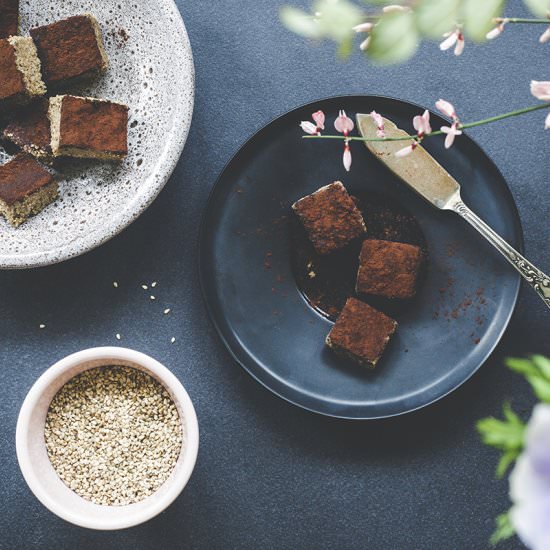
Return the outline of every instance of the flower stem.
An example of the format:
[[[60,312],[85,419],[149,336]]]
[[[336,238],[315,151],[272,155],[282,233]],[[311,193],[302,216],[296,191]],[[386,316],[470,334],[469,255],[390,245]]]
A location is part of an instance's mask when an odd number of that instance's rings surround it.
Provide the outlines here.
[[[525,24],[543,24],[550,25],[550,19],[545,19],[523,18],[497,18],[494,20],[498,23],[501,23],[505,21],[508,23]]]
[[[499,115],[477,121],[460,125],[462,129],[463,128],[468,128],[477,126],[481,125],[520,115],[530,112],[546,108],[550,108],[550,103],[543,103]]]
[[[459,124],[459,129],[466,129],[494,122],[508,118],[521,115],[530,112],[543,109],[550,108],[550,103],[543,103],[521,109],[512,111],[491,117],[468,123]],[[360,136],[346,137],[342,135],[303,135],[303,139],[333,139],[353,141],[376,141],[402,141],[414,139],[418,139],[418,135],[409,135],[401,137],[389,138],[365,138]],[[424,135],[424,137],[429,137],[443,134],[442,130],[437,130]]]

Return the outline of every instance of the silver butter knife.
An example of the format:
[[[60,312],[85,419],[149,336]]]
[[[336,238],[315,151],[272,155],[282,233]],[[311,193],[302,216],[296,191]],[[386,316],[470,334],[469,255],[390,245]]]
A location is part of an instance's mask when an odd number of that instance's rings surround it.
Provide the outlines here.
[[[496,248],[512,265],[538,294],[550,309],[550,278],[526,259],[471,210],[466,206],[461,197],[459,184],[420,144],[406,157],[399,158],[394,154],[407,144],[403,141],[372,141],[364,143],[368,149],[415,191],[438,209],[453,211],[460,215]],[[367,138],[376,138],[378,128],[371,116],[366,114],[357,114],[357,123],[360,134]],[[384,118],[385,137],[403,137],[408,135],[390,120]]]

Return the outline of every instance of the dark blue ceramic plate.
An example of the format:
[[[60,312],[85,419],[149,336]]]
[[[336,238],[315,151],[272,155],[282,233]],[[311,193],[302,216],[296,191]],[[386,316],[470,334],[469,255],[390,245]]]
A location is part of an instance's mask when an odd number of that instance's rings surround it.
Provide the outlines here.
[[[507,326],[516,303],[521,279],[505,261],[455,214],[434,209],[405,186],[359,143],[352,144],[353,166],[350,174],[343,171],[341,142],[302,140],[298,121],[309,120],[312,112],[322,108],[330,126],[341,107],[351,116],[374,109],[412,132],[411,119],[424,109],[404,101],[372,96],[348,96],[322,100],[294,110],[273,121],[250,139],[227,165],[212,191],[204,217],[200,241],[200,275],[206,304],[219,334],[235,359],[255,378],[278,396],[309,410],[331,416],[358,419],[371,419],[402,414],[426,406],[457,388],[479,368],[494,349]],[[419,222],[429,245],[430,261],[419,295],[399,316],[399,330],[373,373],[337,358],[323,344],[332,323],[310,307],[295,284],[290,258],[291,204],[299,198],[334,180],[341,180],[351,192],[365,190],[384,195],[408,209]],[[518,250],[522,248],[522,234],[517,210],[505,180],[488,156],[468,136],[461,136],[450,150],[444,150],[442,138],[427,139],[424,146],[462,184],[464,200]],[[434,128],[446,121],[432,114]]]

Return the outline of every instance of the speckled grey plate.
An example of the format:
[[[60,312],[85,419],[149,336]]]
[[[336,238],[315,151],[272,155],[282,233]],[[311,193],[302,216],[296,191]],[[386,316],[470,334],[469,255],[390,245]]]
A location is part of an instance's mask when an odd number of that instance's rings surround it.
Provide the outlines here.
[[[129,157],[121,164],[90,161],[75,161],[64,168],[60,181],[60,199],[16,229],[0,217],[0,268],[26,268],[56,263],[89,251],[111,238],[137,218],[156,197],[172,173],[186,140],[192,117],[194,94],[194,70],[191,48],[183,22],[173,0],[151,0],[138,2],[126,0],[103,0],[99,3],[88,0],[36,0],[32,2],[21,2],[21,32],[26,35],[30,27],[51,22],[74,14],[91,13],[99,20],[110,62],[107,73],[89,85],[70,92],[122,101],[130,106]],[[7,154],[0,148],[0,160],[5,160]]]

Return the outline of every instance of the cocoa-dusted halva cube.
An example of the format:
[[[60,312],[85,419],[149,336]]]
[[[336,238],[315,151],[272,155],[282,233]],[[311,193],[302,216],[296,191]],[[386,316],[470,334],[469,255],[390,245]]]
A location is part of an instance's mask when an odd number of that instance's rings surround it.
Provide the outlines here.
[[[28,106],[24,111],[17,113],[17,115],[5,128],[3,134],[5,139],[10,141],[26,152],[44,161],[49,161],[52,159],[50,122],[48,116],[49,99],[44,98]]]
[[[31,38],[27,37],[13,36],[6,39],[0,39],[0,108],[10,108],[18,104],[24,103],[34,98],[46,94],[46,88],[41,76],[40,64],[35,47]]]
[[[362,216],[351,197],[341,182],[337,181],[321,188],[315,192],[295,202],[292,207],[302,223],[315,250],[320,254],[328,254],[342,248],[354,239],[366,233],[366,227]]]
[[[44,80],[49,87],[57,88],[71,84],[75,81],[92,77],[106,70],[108,66],[108,58],[104,48],[101,32],[97,20],[89,14],[70,17],[52,24],[29,29],[30,34],[35,43],[42,66],[42,72]]]
[[[58,194],[58,185],[51,173],[47,170],[34,158],[26,153],[20,153],[8,162],[0,166],[0,213],[13,225],[17,227],[30,216],[38,213],[55,199]]]
[[[123,104],[100,99],[65,95],[61,95],[50,98],[48,114],[51,127],[51,148],[54,156],[64,156],[117,160],[124,158],[128,151],[127,143],[128,123],[128,107]]]
[[[327,346],[340,355],[344,356],[361,365],[374,368],[381,357],[391,337],[397,329],[397,322],[383,313],[363,302],[354,298],[349,298],[326,339]]]
[[[7,38],[13,35],[17,35],[19,26],[19,0],[0,0],[0,38]]]
[[[418,246],[402,243],[380,240],[364,240],[360,254],[359,265],[356,283],[356,291],[361,294],[368,294],[393,298],[399,298],[403,299],[412,298],[416,293],[418,278],[423,258],[422,250]]]

